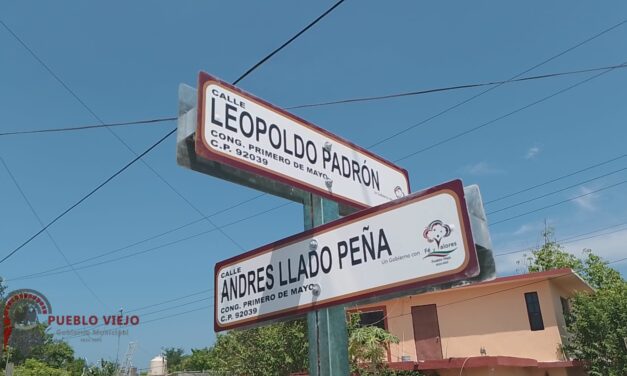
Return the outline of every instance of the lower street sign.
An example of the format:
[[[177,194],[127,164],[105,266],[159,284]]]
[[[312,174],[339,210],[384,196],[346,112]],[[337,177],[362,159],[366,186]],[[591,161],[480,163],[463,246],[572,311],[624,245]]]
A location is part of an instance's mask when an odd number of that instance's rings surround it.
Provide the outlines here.
[[[215,267],[215,303],[214,322],[215,332],[301,314],[319,308],[386,295],[438,283],[470,278],[480,273],[461,181],[456,180],[392,202],[368,209],[218,263]]]

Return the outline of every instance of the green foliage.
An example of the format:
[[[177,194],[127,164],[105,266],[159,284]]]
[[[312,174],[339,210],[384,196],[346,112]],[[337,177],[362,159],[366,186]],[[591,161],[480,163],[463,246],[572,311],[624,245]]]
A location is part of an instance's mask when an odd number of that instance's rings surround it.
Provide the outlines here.
[[[347,326],[349,331],[349,346],[348,350],[351,366],[351,371],[363,376],[368,375],[381,375],[387,372],[395,372],[388,369],[385,360],[390,343],[398,343],[399,339],[383,329],[375,326],[359,326],[359,314],[349,314],[349,321]]]
[[[97,366],[93,366],[89,367],[86,371],[85,376],[114,376],[117,371],[117,367],[116,363],[102,359]]]
[[[164,350],[164,354],[167,361],[168,371],[171,372],[184,370],[181,367],[183,359],[184,349],[171,347]]]
[[[303,319],[285,323],[278,323],[248,330],[233,330],[225,334],[219,334],[213,347],[202,349],[192,349],[191,355],[184,355],[182,350],[171,348],[166,350],[169,370],[173,371],[168,351],[169,349],[175,358],[180,356],[180,361],[177,360],[176,370],[195,371],[211,371],[229,375],[233,374],[246,375],[285,375],[306,370],[308,361],[307,326]]]
[[[15,368],[14,376],[70,376],[69,372],[65,370],[61,370],[50,366],[38,360],[34,359],[27,359],[24,364]]]
[[[213,368],[217,360],[214,359],[214,355],[213,350],[209,348],[203,349],[192,349],[192,354],[188,356],[184,356],[181,365],[181,370],[199,371],[208,370]]]
[[[214,365],[210,369],[229,374],[254,375],[287,375],[307,369],[308,357],[307,327],[303,319],[291,322],[275,324],[247,330],[234,330],[224,335],[219,335],[209,357]]]
[[[74,351],[67,342],[59,341],[55,341],[51,339],[45,341],[45,343],[34,348],[31,356],[36,359],[52,367],[59,368],[68,368],[74,361]]]
[[[627,375],[627,283],[621,276],[619,272],[608,266],[606,261],[589,250],[584,250],[584,259],[579,259],[566,252],[557,244],[549,241],[545,246],[534,252],[531,261],[530,271],[545,270],[568,267],[573,269],[596,290],[593,294],[578,293],[571,301],[571,312],[566,318],[568,331],[570,335],[569,342],[563,349],[573,358],[585,360],[587,364],[591,375],[616,376],[622,376]]]

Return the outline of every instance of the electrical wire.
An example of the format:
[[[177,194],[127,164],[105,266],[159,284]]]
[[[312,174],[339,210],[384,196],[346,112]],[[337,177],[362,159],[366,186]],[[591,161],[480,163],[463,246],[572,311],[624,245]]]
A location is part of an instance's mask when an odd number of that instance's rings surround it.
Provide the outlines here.
[[[339,104],[354,103],[420,95],[425,94],[463,89],[506,84],[511,83],[544,79],[593,72],[610,69],[627,68],[626,64],[617,65],[579,70],[547,74],[502,81],[497,81],[462,85],[399,93],[380,96],[364,97],[317,103],[303,104],[284,108],[288,110],[304,108],[311,108]],[[101,122],[101,124],[59,128],[52,128],[33,130],[14,131],[0,132],[0,136],[23,135],[58,132],[77,131],[131,125],[151,125],[155,123],[177,120],[177,117],[161,118],[113,123],[107,123]]]
[[[560,189],[526,200],[495,210],[486,213],[486,215],[489,215],[504,211],[516,207],[550,196],[573,188],[581,186],[584,184],[604,178],[618,173],[627,170],[627,167],[626,167],[598,176],[594,177]]]
[[[627,154],[623,154],[621,155],[604,161],[596,164],[558,177],[523,189],[485,202],[484,205],[488,205],[511,197],[552,183],[578,174],[610,163],[621,159],[627,156]]]
[[[581,241],[608,235],[621,232],[627,231],[627,229],[623,229],[606,232],[600,234],[584,237],[584,236],[601,232],[606,231],[610,229],[627,225],[627,221],[622,223],[610,226],[607,226],[597,230],[588,232],[582,234],[574,235],[556,241],[556,243],[560,244],[565,244],[576,243]],[[530,251],[530,247],[526,248],[522,248],[517,250],[509,251],[505,251],[500,253],[494,254],[494,257],[499,257],[519,253]]]
[[[150,237],[123,247],[118,248],[74,263],[73,266],[79,265],[116,253],[134,246],[170,233],[193,224],[200,222],[203,219],[198,219],[189,223]],[[166,247],[213,231],[205,231],[155,247],[140,251],[118,258],[105,261],[101,263],[93,264],[85,267],[87,268],[121,260],[130,257]],[[60,266],[39,272],[7,279],[10,281],[14,280],[27,279],[50,276],[68,272],[68,270],[58,273],[52,273],[56,271],[66,269],[66,266]],[[524,192],[536,187],[542,186],[569,176],[597,167],[624,157],[624,155],[577,171],[549,181],[538,184],[517,192]],[[602,177],[625,170],[621,169],[571,186],[512,205],[507,208],[518,206],[548,196]],[[212,214],[213,216],[259,198],[266,194],[260,194],[251,198],[221,210]],[[243,218],[233,222],[229,223],[223,226],[229,226],[240,222],[266,213],[287,205],[287,204],[275,207],[248,217]],[[511,197],[517,193],[513,193],[502,197]],[[490,202],[501,200],[500,199],[489,201]],[[495,213],[491,211],[489,214]]]
[[[504,219],[494,222],[489,225],[491,227],[495,225],[499,224],[531,214],[540,211],[560,205],[569,202],[576,200],[580,198],[584,197],[622,185],[627,183],[627,180],[623,180],[623,181],[607,186],[567,199],[539,208],[526,212]]]
[[[98,255],[90,257],[74,263],[72,265],[78,265],[113,254],[114,254],[133,247],[164,236],[205,220],[203,217],[157,234],[112,250],[101,253]],[[216,211],[208,216],[213,217],[248,203],[264,195],[263,194],[259,194],[250,198],[223,209]],[[65,266],[61,266],[52,268],[42,272],[31,274],[28,276],[33,276],[66,268]],[[236,221],[230,224],[240,223]],[[256,214],[251,217],[257,216]]]
[[[99,122],[101,126],[107,125],[84,100],[76,94],[64,80],[55,72],[18,36],[5,24],[4,25],[18,41],[46,70],[93,118]],[[224,231],[218,228],[212,220],[202,213],[202,211],[183,195],[157,171],[146,161],[141,158],[138,160],[147,168],[163,183],[211,225],[217,229],[221,234],[242,251],[245,249],[234,239]],[[126,142],[110,127],[105,127],[106,130],[132,154],[137,157],[138,153]]]
[[[82,266],[76,267],[76,270],[81,270],[95,267],[113,262],[122,260],[157,250],[195,238],[216,231],[216,228],[203,231],[173,241],[121,256],[103,261]],[[45,277],[62,274],[70,272],[66,267],[59,267],[35,273],[20,276],[6,279],[6,281],[12,281]],[[292,204],[292,202],[288,202],[231,222],[221,226],[222,228],[231,226],[236,224],[262,215],[274,211]],[[73,264],[71,265],[75,266],[102,257],[102,255],[98,255]],[[67,269],[65,270],[58,270],[60,269]]]
[[[501,86],[502,85],[495,85],[458,103],[446,108],[438,113],[415,124],[394,133],[370,145],[368,148],[375,147],[411,130],[421,126],[447,113],[476,99]],[[509,80],[513,80],[550,62],[582,46],[621,26],[627,23],[627,18],[618,23],[597,33],[586,39],[564,50],[517,74],[511,77]]]
[[[627,67],[625,64],[616,65],[579,70],[554,73],[508,80],[469,84],[430,89],[390,94],[386,95],[353,98],[331,101],[307,104],[293,106],[284,108],[289,110],[294,109],[320,107],[341,104],[357,103],[375,101],[420,95],[434,93],[481,87],[507,84],[512,83],[552,78],[578,74],[594,72],[609,69],[618,69]]]
[[[51,242],[66,264],[76,276],[79,281],[92,296],[98,302],[104,307],[107,308],[107,306],[104,302],[87,283],[84,279],[72,265],[68,258],[50,232],[46,229],[46,234]],[[28,198],[3,158],[0,155],[0,162],[4,167],[15,186],[21,195],[25,202],[40,225],[43,226],[44,224],[41,218]]]
[[[75,203],[65,210],[42,228],[31,236],[1,259],[0,264],[4,262],[37,237],[48,228],[95,193],[105,185],[126,170],[132,165],[159,145],[169,137],[176,132],[176,127],[163,136],[144,151],[138,155],[124,166],[89,192]],[[233,83],[234,85],[238,83],[280,51],[321,20],[338,6],[346,0],[340,0],[332,7],[276,49],[255,64],[237,79]],[[47,66],[1,19],[0,22],[11,34],[16,39],[45,67]],[[54,75],[53,71],[49,70],[50,73]],[[70,91],[72,89],[66,88]]]
[[[584,84],[600,77],[614,70],[614,67],[596,74],[567,87],[542,98],[525,105],[498,117],[444,139],[428,146],[408,154],[393,161],[398,162],[417,155],[457,139],[486,127],[506,118],[544,102]],[[622,63],[627,65],[627,62]]]
[[[159,123],[177,120],[177,117],[163,117],[161,118],[121,122],[92,125],[88,125],[59,128],[53,128],[30,130],[14,131],[0,132],[0,136],[23,135],[45,133],[76,131],[96,129],[111,127],[134,125],[153,125]]]

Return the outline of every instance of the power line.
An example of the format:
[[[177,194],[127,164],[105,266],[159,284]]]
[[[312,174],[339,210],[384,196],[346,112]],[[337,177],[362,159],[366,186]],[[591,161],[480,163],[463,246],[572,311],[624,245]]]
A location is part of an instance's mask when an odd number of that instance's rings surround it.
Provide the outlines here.
[[[257,63],[255,64],[238,78],[233,82],[233,86],[237,84],[264,63],[276,54],[295,40],[320,21],[334,10],[346,0],[340,0],[314,20],[289,39],[266,56]]]
[[[127,311],[127,313],[131,313],[139,311],[161,305],[185,299],[189,297],[195,296],[207,293],[212,291],[212,289],[206,289],[197,292],[180,297],[171,299],[158,303],[148,305],[140,307]]]
[[[143,317],[148,316],[170,310],[175,309],[211,299],[214,295],[210,295],[207,297],[198,299],[175,306],[170,307],[149,312],[141,315]],[[187,295],[182,297],[171,299],[166,301],[153,304],[142,307],[145,308],[152,307],[162,305],[167,303],[181,300],[188,297],[194,296],[211,290],[206,290],[196,293]],[[84,331],[89,329],[93,330],[107,325],[105,324],[100,324],[90,327],[83,327],[75,329],[77,332]],[[71,339],[84,336],[90,334],[75,334],[65,338],[67,339]],[[128,313],[137,312],[143,308],[136,308],[125,312]],[[154,319],[146,321],[140,320],[140,325],[147,322],[153,321],[157,321],[159,319]],[[128,327],[128,325],[124,325],[122,326],[116,327],[117,329],[121,328]],[[210,304],[209,307],[213,305],[214,304]]]
[[[490,226],[493,226],[499,224],[518,218],[540,211],[550,208],[572,201],[576,200],[580,198],[612,188],[619,186],[623,184],[627,183],[627,179],[622,181],[608,186],[603,187],[599,189],[582,194],[572,198],[560,201],[556,203],[539,208],[517,215],[501,220],[491,223]]]
[[[468,134],[472,133],[506,118],[546,101],[550,99],[573,89],[612,71],[613,68],[607,70],[580,81],[576,83],[547,96],[523,106],[491,120],[469,129],[444,139],[431,145],[414,152],[408,154],[393,161],[396,162],[401,161],[422,153],[464,136]],[[622,64],[627,64],[626,62]]]
[[[406,128],[392,134],[370,145],[368,148],[372,148],[390,140],[413,129],[421,126],[463,105],[472,101],[501,86],[502,85],[495,85],[485,90],[451,106],[434,115]],[[605,29],[598,33],[557,54],[552,56],[533,66],[511,77],[508,81],[515,79],[570,52],[619,27],[627,23],[627,19],[626,19],[610,27]]]
[[[507,84],[512,83],[559,77],[577,74],[587,73],[609,69],[627,68],[626,64],[595,68],[547,74],[522,78],[499,81],[461,85],[415,91],[406,92],[377,96],[363,97],[308,104],[298,105],[285,108],[288,109],[294,109],[320,107],[341,104],[357,103],[374,101],[414,96],[433,93],[442,92],[481,87]]]
[[[5,261],[33,240],[49,227],[76,207],[96,192],[105,185],[123,172],[163,142],[163,141],[176,132],[176,127],[153,144],[104,181],[75,203],[61,213],[41,229],[35,233],[1,259],[0,263]],[[263,58],[232,83],[236,84],[246,77],[273,56],[295,40],[306,31],[313,26],[343,2],[345,0],[340,0],[332,7],[279,47]],[[0,20],[0,23],[43,65],[46,66],[28,47],[5,23]]]
[[[331,105],[362,102],[396,98],[410,96],[470,88],[498,85],[517,82],[527,81],[557,77],[569,75],[586,73],[610,69],[627,68],[626,64],[595,68],[548,74],[503,81],[499,81],[471,84],[445,87],[378,96],[356,98],[325,102],[298,105],[284,108],[287,109],[311,108]],[[155,123],[177,120],[176,116],[167,118],[161,118],[113,123],[102,123],[98,125],[90,125],[60,128],[52,128],[31,130],[0,132],[0,136],[21,135],[44,133],[86,130],[129,125],[151,125]]]
[[[113,254],[114,254],[133,247],[177,231],[205,220],[204,218],[200,218],[148,237],[143,239],[109,251],[104,252],[98,255],[90,257],[74,263],[72,265],[78,265]],[[263,194],[259,194],[223,209],[217,211],[207,216],[213,217],[238,207],[243,205],[256,199],[263,196]],[[35,276],[40,274],[44,274],[48,272],[64,269],[67,268],[64,266],[61,266],[52,268],[45,271],[27,275],[30,276]],[[254,215],[243,219],[245,219],[254,217],[258,215]],[[241,222],[239,220],[228,225]]]
[[[133,125],[151,125],[159,123],[177,120],[177,117],[165,117],[161,118],[141,120],[112,123],[78,126],[59,128],[52,128],[33,130],[31,130],[0,132],[0,136],[21,135],[44,133],[75,131],[97,129],[109,127],[113,127]]]
[[[582,236],[588,235],[608,230],[609,229],[623,226],[627,224],[627,221],[619,224],[605,227],[601,229],[577,235],[575,235],[555,241],[559,244],[565,244],[576,243],[585,240],[587,240],[616,233],[627,231],[627,229],[621,229],[607,232],[582,238]],[[529,251],[531,247],[511,251],[507,251],[493,255],[496,257],[525,252]]]
[[[84,100],[78,96],[62,78],[57,74],[21,39],[4,23],[4,27],[8,29],[21,45],[26,48],[31,55],[45,68],[48,73],[52,75],[73,98],[96,120],[103,126],[107,125]],[[140,158],[140,162],[148,168],[152,172],[169,188],[210,224],[220,231],[220,233],[242,251],[244,250],[242,246],[224,231],[219,229],[218,228],[213,221],[206,216],[190,201],[185,197],[158,172],[144,160]],[[110,127],[105,127],[105,129],[127,149],[134,155],[138,156],[134,149],[126,142]]]
[[[143,156],[147,154],[161,143],[173,133],[172,132],[165,135],[155,143],[112,175],[90,191],[80,199],[73,204],[58,215],[51,221],[38,231],[32,235],[0,260],[0,264],[5,261],[45,231],[52,225],[84,201],[90,197],[105,185],[127,169]]]
[[[518,191],[508,194],[486,202],[483,204],[488,205],[519,194],[544,186],[549,184],[581,173],[610,163],[623,158],[627,156],[627,154],[623,154],[616,157],[576,171],[566,174],[539,184],[534,185]]]
[[[202,221],[202,219],[198,219],[188,223],[119,248],[90,257],[74,263],[73,266],[79,265],[116,253],[134,246],[176,231]],[[86,268],[96,266],[152,251],[170,245],[175,244],[206,233],[212,232],[212,230],[205,231],[155,247],[133,253],[132,254],[100,263],[87,266]],[[626,156],[624,155],[585,168],[563,176],[544,182],[514,193],[502,197],[510,197],[518,193],[526,191],[536,187],[542,186],[569,176],[603,165]],[[16,277],[8,280],[16,280],[50,276],[68,272],[68,269],[59,273],[51,273],[56,271],[66,269],[65,265],[43,271]],[[252,201],[265,195],[262,193],[243,201],[213,213],[209,216],[214,216]],[[221,227],[226,227],[266,213],[287,205],[285,204],[235,221],[227,224]],[[525,201],[511,206],[512,207],[516,206],[545,197],[575,186],[571,186],[566,188]],[[624,170],[622,169],[605,175],[579,183],[578,185]],[[500,199],[487,202],[494,202]],[[489,214],[495,213],[491,211]]]
[[[216,231],[215,228],[200,232],[169,242],[115,258],[83,266],[77,267],[76,270],[87,269],[136,256],[160,249],[188,240]],[[63,269],[67,267],[57,267],[49,270],[16,277],[5,280],[7,281],[11,281],[44,277],[62,274],[70,272],[69,270],[58,270]],[[221,228],[228,227],[236,224],[265,214],[292,204],[290,201],[282,204],[243,218],[231,222],[221,226]],[[76,266],[101,257],[104,255],[97,255],[73,264],[71,265]]]
[[[84,279],[72,265],[68,258],[62,250],[50,232],[46,229],[46,233],[49,239],[57,251],[62,257],[66,264],[85,288],[103,307],[107,308],[107,305],[102,300],[86,282]],[[3,158],[0,155],[0,161],[4,167],[15,186],[28,206],[40,225],[43,226],[44,224],[41,218],[28,198]]]
[[[486,215],[489,215],[504,211],[522,205],[556,194],[582,185],[600,179],[610,176],[623,171],[627,170],[627,167],[626,167],[583,181],[577,183],[554,191],[526,200],[486,213]]]

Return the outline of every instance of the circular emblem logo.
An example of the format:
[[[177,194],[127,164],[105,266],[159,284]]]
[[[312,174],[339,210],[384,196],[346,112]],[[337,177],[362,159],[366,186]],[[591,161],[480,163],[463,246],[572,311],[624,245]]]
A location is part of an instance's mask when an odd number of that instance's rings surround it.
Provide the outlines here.
[[[52,309],[50,303],[44,295],[32,289],[22,289],[13,291],[7,295],[7,297],[3,313],[4,335],[3,342],[5,349],[8,344],[8,341],[13,329],[18,330],[29,330],[35,328],[39,323],[39,316],[44,315],[48,315],[52,313]]]

